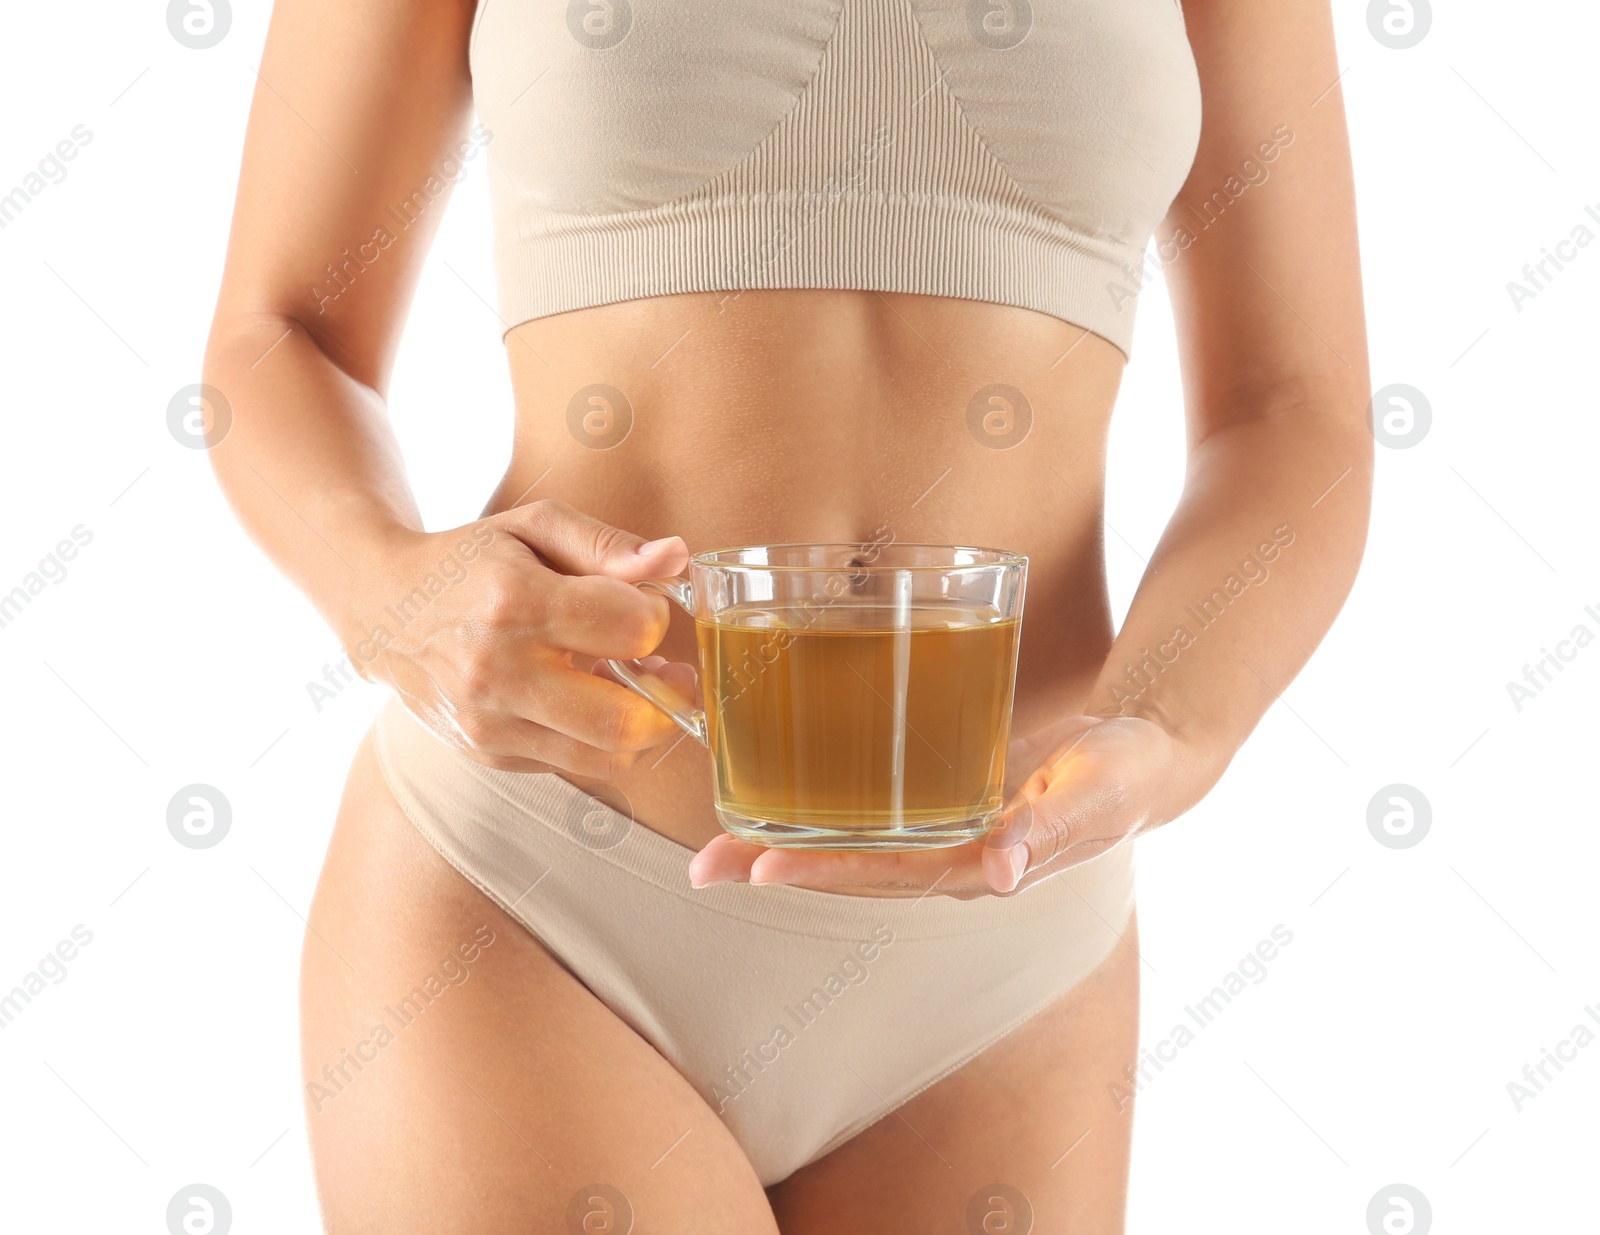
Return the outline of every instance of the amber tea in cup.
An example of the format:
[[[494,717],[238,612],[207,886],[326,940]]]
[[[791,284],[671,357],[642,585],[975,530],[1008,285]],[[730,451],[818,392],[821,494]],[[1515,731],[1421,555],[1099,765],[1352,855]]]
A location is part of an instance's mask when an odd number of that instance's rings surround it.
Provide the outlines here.
[[[986,833],[1001,805],[1027,559],[1004,551],[950,546],[851,543],[746,547],[694,554],[687,579],[641,583],[676,600],[695,617],[703,709],[689,710],[629,662],[609,661],[616,672],[707,746],[713,759],[715,808],[725,830],[759,844],[824,848],[921,848],[958,844]]]

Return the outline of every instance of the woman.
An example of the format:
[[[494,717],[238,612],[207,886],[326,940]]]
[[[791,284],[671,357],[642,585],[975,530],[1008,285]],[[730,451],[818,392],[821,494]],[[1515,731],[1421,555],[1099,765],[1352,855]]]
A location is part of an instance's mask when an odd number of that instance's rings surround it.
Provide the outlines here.
[[[821,1231],[1121,1230],[1128,1169],[1139,982],[1129,840],[1194,806],[1330,626],[1365,544],[1373,442],[1351,179],[1328,6],[1254,0],[1064,0],[936,6],[923,0],[813,0],[731,6],[499,0],[341,6],[278,0],[263,59],[205,378],[231,401],[233,428],[210,454],[242,523],[339,633],[359,673],[396,691],[355,758],[311,914],[303,967],[303,1057],[320,1199],[328,1229]],[[704,754],[606,670],[602,657],[641,658],[680,690],[693,685],[693,625],[634,584],[683,572],[691,550],[817,540],[995,545],[1030,557],[1004,827],[986,842],[916,853],[805,852],[749,846],[717,828]],[[512,460],[478,523],[426,533],[383,408],[406,310],[450,181],[484,147],[495,215],[498,300],[517,405]],[[1106,436],[1140,293],[1162,268],[1176,309],[1189,422],[1186,487],[1119,634],[1109,622],[1100,521]]]

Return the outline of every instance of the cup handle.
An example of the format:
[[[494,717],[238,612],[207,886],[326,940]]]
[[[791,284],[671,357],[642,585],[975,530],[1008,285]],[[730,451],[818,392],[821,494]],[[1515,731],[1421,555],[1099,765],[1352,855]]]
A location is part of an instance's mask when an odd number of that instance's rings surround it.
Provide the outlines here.
[[[658,681],[635,667],[635,662],[604,658],[606,663],[626,685],[665,713],[683,730],[703,745],[707,744],[705,716],[702,708],[684,708],[676,697]],[[639,589],[659,593],[693,616],[693,596],[689,579],[680,577],[663,580],[645,580],[635,584]]]

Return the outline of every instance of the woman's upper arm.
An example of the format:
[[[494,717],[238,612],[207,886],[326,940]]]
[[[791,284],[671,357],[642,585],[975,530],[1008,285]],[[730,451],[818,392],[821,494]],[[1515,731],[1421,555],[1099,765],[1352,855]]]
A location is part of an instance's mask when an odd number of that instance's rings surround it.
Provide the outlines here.
[[[1203,93],[1202,133],[1192,171],[1158,234],[1178,328],[1192,444],[1231,424],[1285,412],[1332,413],[1363,425],[1369,382],[1352,173],[1328,0],[1187,0],[1183,7]]]
[[[321,349],[355,379],[381,391],[386,380],[419,272],[465,150],[464,129],[471,106],[468,42],[476,4],[471,0],[276,0],[251,107],[232,227],[213,334],[267,315],[303,325]]]

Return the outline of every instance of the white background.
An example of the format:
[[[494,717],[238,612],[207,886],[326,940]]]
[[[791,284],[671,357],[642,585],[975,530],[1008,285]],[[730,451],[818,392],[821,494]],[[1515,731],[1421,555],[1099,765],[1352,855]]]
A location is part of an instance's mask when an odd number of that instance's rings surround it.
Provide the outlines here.
[[[1517,311],[1505,285],[1600,206],[1594,6],[1442,5],[1420,45],[1392,51],[1369,33],[1365,4],[1339,3],[1336,18],[1356,159],[1375,386],[1406,382],[1430,400],[1432,429],[1411,449],[1379,448],[1375,520],[1363,573],[1337,627],[1201,809],[1139,845],[1145,1041],[1152,1045],[1280,922],[1294,941],[1139,1097],[1130,1230],[1365,1232],[1373,1194],[1398,1181],[1424,1192],[1438,1232],[1593,1230],[1600,1042],[1584,1050],[1517,1112],[1506,1086],[1599,1007],[1593,709],[1600,645],[1587,648],[1519,712],[1505,686],[1580,624],[1600,636],[1600,576],[1594,551],[1598,244]],[[169,398],[199,377],[268,6],[241,3],[221,44],[191,51],[169,35],[161,4],[8,5],[0,48],[0,195],[81,123],[94,140],[0,235],[0,326],[7,432],[0,465],[0,592],[11,588],[80,523],[94,539],[0,636],[6,819],[0,993],[82,923],[94,939],[0,1035],[0,1177],[8,1230],[161,1232],[174,1190],[200,1180],[227,1194],[238,1233],[312,1230],[317,1222],[297,1071],[297,966],[303,924],[344,774],[380,696],[359,684],[316,711],[305,688],[340,652],[315,615],[242,536],[199,453],[176,443],[164,423]],[[472,518],[503,467],[512,411],[493,298],[482,161],[456,191],[410,321],[391,407],[430,527]],[[1159,284],[1141,297],[1138,342],[1112,434],[1108,548],[1115,601],[1125,607],[1177,492],[1183,458],[1170,316]],[[215,849],[184,849],[166,830],[167,802],[191,781],[217,785],[233,804],[232,830]],[[1388,849],[1367,830],[1368,801],[1393,782],[1415,786],[1432,806],[1432,830],[1411,849]]]

